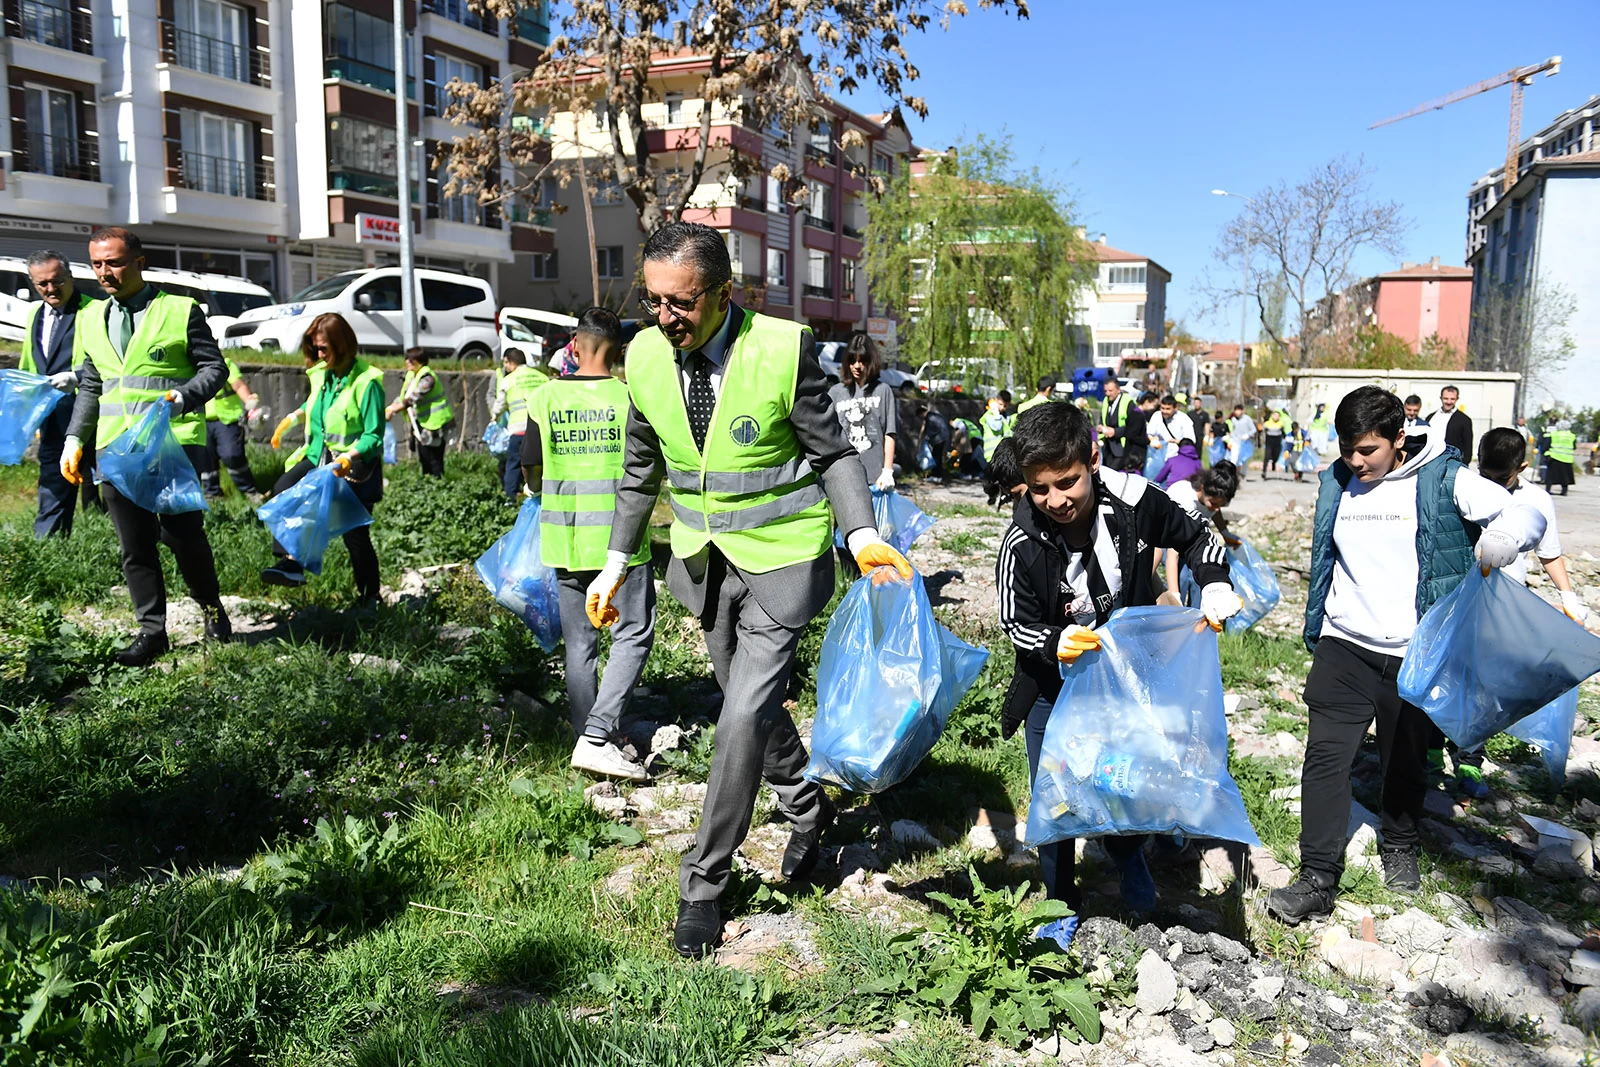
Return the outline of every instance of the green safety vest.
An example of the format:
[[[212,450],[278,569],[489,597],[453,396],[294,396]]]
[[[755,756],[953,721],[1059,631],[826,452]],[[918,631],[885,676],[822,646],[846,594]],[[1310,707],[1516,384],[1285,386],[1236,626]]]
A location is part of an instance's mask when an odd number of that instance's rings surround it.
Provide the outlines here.
[[[21,343],[21,351],[18,369],[28,373],[40,374],[32,349],[34,330],[37,320],[45,305],[40,301],[31,309],[25,323]],[[76,370],[82,367],[87,357],[84,345],[84,332],[75,327],[71,359],[71,367]],[[74,312],[80,312],[87,306],[96,303],[92,298],[80,293],[74,293]]]
[[[96,440],[107,444],[136,423],[163,398],[165,393],[189,383],[195,373],[187,348],[187,330],[194,299],[158,291],[147,306],[123,356],[119,357],[108,336],[109,303],[77,318],[76,331],[82,338],[88,360],[94,363],[102,382]],[[184,412],[171,418],[171,429],[181,445],[203,445],[205,441],[205,416],[202,410]]]
[[[1556,430],[1549,434],[1550,442],[1545,459],[1568,463],[1575,462],[1576,435],[1570,430]]]
[[[1036,394],[1018,405],[1016,413],[1018,416],[1032,408],[1051,401],[1048,399],[1040,396]]]
[[[980,419],[981,433],[986,458],[991,457],[1001,441],[1010,434],[1012,422],[1008,417],[995,413],[986,412]]]
[[[307,420],[306,433],[306,441],[285,460],[285,470],[291,469],[305,457],[309,442],[309,418],[311,407],[320,391],[327,372],[324,364],[307,371],[310,392],[308,398],[297,410],[305,412]]]
[[[596,571],[604,567],[616,505],[616,491],[622,476],[629,406],[628,386],[617,379],[556,379],[545,382],[528,400],[529,431],[540,433],[543,468],[540,544],[542,563],[566,571]],[[647,538],[630,561],[631,565],[650,561],[650,546]]]
[[[364,433],[360,404],[362,398],[369,388],[375,388],[383,392],[383,371],[357,358],[334,399],[325,410],[322,429],[324,447],[336,455],[347,451],[354,446]]]
[[[507,427],[513,435],[524,433],[530,399],[541,386],[547,383],[547,379],[523,365],[504,377],[500,383],[500,390],[506,406]]]
[[[417,425],[424,430],[436,431],[441,429],[453,421],[454,416],[441,381],[437,373],[430,370],[433,382],[432,388],[413,405],[412,409]],[[405,373],[402,385],[402,396],[409,393],[415,381],[424,371]]]
[[[1103,425],[1114,427],[1120,427],[1126,423],[1128,413],[1133,403],[1130,395],[1125,391],[1120,394],[1114,403],[1108,401],[1102,402],[1102,413]]]
[[[243,420],[245,415],[244,404],[233,387],[233,383],[242,379],[242,372],[236,363],[230,358],[224,356],[227,369],[227,378],[215,397],[207,401],[205,415],[207,421],[221,422],[227,424],[235,424]]]
[[[692,436],[675,352],[658,327],[641,331],[627,348],[626,371],[631,401],[656,431],[665,461],[672,509],[671,544],[675,557],[689,559],[713,543],[735,567],[751,573],[763,573],[818,558],[832,545],[833,523],[825,493],[803,455],[789,418],[795,398],[802,324],[747,311],[725,361],[721,385],[702,454]]]

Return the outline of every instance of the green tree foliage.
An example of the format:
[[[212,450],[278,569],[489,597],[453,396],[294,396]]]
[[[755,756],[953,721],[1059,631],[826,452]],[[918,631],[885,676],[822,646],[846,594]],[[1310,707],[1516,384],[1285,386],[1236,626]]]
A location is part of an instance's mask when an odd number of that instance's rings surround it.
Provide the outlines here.
[[[1015,382],[1030,383],[1041,374],[1060,374],[1065,364],[1069,326],[1079,313],[1084,289],[1093,284],[1096,266],[1092,250],[1071,221],[1071,206],[1061,191],[1036,169],[1024,171],[1016,165],[1009,138],[980,138],[931,162],[924,175],[901,174],[881,198],[869,200],[865,266],[875,298],[891,307],[906,325],[900,348],[909,360],[966,360],[968,379],[979,377],[980,360],[998,360]]]
[[[1354,331],[1348,338],[1341,338],[1337,347],[1328,344],[1326,356],[1315,361],[1318,366],[1343,368],[1368,369],[1447,370],[1460,368],[1460,353],[1447,341],[1433,334],[1423,342],[1419,350],[1412,347],[1409,342],[1372,324],[1367,324]]]

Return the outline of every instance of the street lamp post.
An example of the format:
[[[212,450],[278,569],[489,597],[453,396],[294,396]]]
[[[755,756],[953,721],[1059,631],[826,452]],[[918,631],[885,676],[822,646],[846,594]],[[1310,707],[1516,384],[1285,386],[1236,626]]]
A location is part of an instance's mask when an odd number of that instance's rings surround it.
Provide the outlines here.
[[[417,344],[410,176],[410,138],[408,130],[407,63],[407,38],[405,32],[405,0],[394,0],[392,17],[393,57],[396,74],[396,153],[399,236],[399,255],[401,274],[402,350],[407,351]]]
[[[1243,352],[1245,345],[1248,315],[1250,252],[1252,243],[1247,229],[1244,253],[1243,278],[1241,293],[1241,324],[1236,365],[1236,384],[1237,402],[1242,403],[1244,399],[1243,388]],[[1256,201],[1246,196],[1221,189],[1212,189],[1212,195],[1238,198],[1253,206]]]

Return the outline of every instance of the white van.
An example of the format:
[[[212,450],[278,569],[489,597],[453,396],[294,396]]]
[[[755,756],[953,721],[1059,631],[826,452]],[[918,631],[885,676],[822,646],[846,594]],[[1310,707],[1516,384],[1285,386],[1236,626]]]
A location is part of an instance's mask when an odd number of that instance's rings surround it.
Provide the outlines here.
[[[361,351],[399,353],[403,346],[400,268],[388,267],[341,272],[307,286],[287,302],[246,311],[224,332],[222,348],[298,351],[308,324],[320,314],[339,313],[351,324]],[[489,359],[499,352],[494,294],[486,281],[473,276],[419,267],[415,272],[418,344],[434,357]]]
[[[544,365],[567,345],[578,323],[577,317],[526,307],[503,307],[498,314],[498,330],[502,353],[512,349],[521,349],[528,365]]]
[[[223,342],[226,329],[235,323],[245,311],[270,306],[274,300],[272,293],[264,287],[246,278],[228,275],[148,267],[143,274],[144,279],[165,291],[195,299],[206,313],[208,323],[219,345]]]
[[[40,299],[33,288],[25,259],[18,257],[0,257],[0,340],[21,341],[33,305]],[[83,263],[69,263],[70,271],[74,279],[76,291],[86,293],[93,299],[104,299],[106,294],[89,266]]]

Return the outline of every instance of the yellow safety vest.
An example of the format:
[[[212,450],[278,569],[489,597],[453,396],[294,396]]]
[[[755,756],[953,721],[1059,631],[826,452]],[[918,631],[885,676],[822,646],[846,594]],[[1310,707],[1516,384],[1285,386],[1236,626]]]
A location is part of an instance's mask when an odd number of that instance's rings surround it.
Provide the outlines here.
[[[1575,462],[1576,435],[1570,430],[1555,430],[1549,434],[1550,442],[1545,459],[1568,463]]]
[[[32,348],[35,325],[45,306],[41,300],[30,311],[24,326],[18,369],[30,373],[40,373]],[[82,330],[75,327],[71,359],[71,367],[76,370],[82,367],[87,357],[84,345],[84,335]],[[81,293],[75,293],[73,303],[75,313],[81,313],[86,307],[95,303],[93,299]]]
[[[188,324],[194,299],[158,291],[146,307],[124,354],[118,357],[107,332],[110,302],[78,316],[75,329],[82,338],[88,360],[94,363],[102,383],[96,434],[99,442],[108,443],[139,421],[168,391],[183,387],[196,373],[188,354]],[[181,445],[203,445],[205,441],[204,410],[184,411],[171,419],[171,429]]]
[[[242,379],[242,372],[236,363],[230,358],[224,356],[227,369],[227,377],[223,385],[212,399],[207,401],[205,412],[206,420],[232,424],[238,423],[244,419],[245,413],[243,402],[233,387],[234,383]]]
[[[417,378],[425,371],[432,375],[433,385],[425,395],[415,402],[411,409],[420,428],[432,431],[440,430],[453,421],[454,416],[438,373],[428,368],[414,372],[406,372],[402,385],[402,396],[408,394]]]

